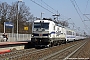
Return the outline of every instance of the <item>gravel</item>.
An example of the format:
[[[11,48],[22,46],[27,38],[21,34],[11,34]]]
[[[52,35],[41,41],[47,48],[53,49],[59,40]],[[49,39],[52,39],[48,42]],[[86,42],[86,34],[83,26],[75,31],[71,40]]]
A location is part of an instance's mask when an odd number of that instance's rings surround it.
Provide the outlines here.
[[[85,39],[88,40],[89,40],[87,44],[84,46],[72,56],[70,58],[83,59],[88,59],[89,60],[90,56],[90,39]]]

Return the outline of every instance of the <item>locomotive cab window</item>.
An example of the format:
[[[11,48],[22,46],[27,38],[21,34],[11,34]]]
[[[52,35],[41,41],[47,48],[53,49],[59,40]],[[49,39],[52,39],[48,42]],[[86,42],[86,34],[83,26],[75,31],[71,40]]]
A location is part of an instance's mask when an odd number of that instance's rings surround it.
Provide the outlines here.
[[[49,23],[34,23],[34,28],[40,28],[49,29]]]

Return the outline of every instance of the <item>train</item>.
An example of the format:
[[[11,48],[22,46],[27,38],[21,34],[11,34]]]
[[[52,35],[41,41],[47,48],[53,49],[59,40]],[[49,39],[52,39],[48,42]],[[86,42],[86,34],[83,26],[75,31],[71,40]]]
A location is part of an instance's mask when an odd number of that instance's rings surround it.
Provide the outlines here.
[[[54,20],[46,18],[42,18],[44,19],[39,19],[34,21],[32,25],[32,34],[31,41],[35,46],[36,47],[50,47],[62,44],[63,43],[67,43],[67,42],[79,40],[84,39],[87,37],[83,35],[82,35],[79,33],[69,28],[62,26],[61,24]]]

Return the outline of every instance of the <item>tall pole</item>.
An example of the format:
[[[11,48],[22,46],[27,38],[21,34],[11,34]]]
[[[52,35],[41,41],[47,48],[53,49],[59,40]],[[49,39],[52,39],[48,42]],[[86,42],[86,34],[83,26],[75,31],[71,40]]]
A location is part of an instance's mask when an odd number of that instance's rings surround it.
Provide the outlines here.
[[[23,1],[21,0],[19,0],[17,3],[17,37],[16,41],[18,41],[18,3]]]
[[[42,14],[43,14],[45,13],[41,12],[41,21],[42,19]]]
[[[58,14],[57,19],[58,22],[58,17],[59,15],[57,10],[57,16]]]
[[[58,22],[58,16],[59,18],[60,14],[59,15],[57,10],[57,14],[51,16],[56,16]]]
[[[42,18],[42,11],[41,13],[41,20]]]
[[[16,42],[18,39],[18,6],[19,0],[17,3],[17,37]]]
[[[4,34],[5,32],[5,21],[4,23]]]

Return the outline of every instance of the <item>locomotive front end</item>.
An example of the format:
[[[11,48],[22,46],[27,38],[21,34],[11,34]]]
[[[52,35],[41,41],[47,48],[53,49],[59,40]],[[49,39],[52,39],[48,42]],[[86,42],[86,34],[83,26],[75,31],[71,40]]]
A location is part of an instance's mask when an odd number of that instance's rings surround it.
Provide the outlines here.
[[[32,28],[32,35],[31,42],[36,46],[44,46],[49,44],[49,22],[46,22],[42,20],[36,20],[38,21],[34,21]]]

